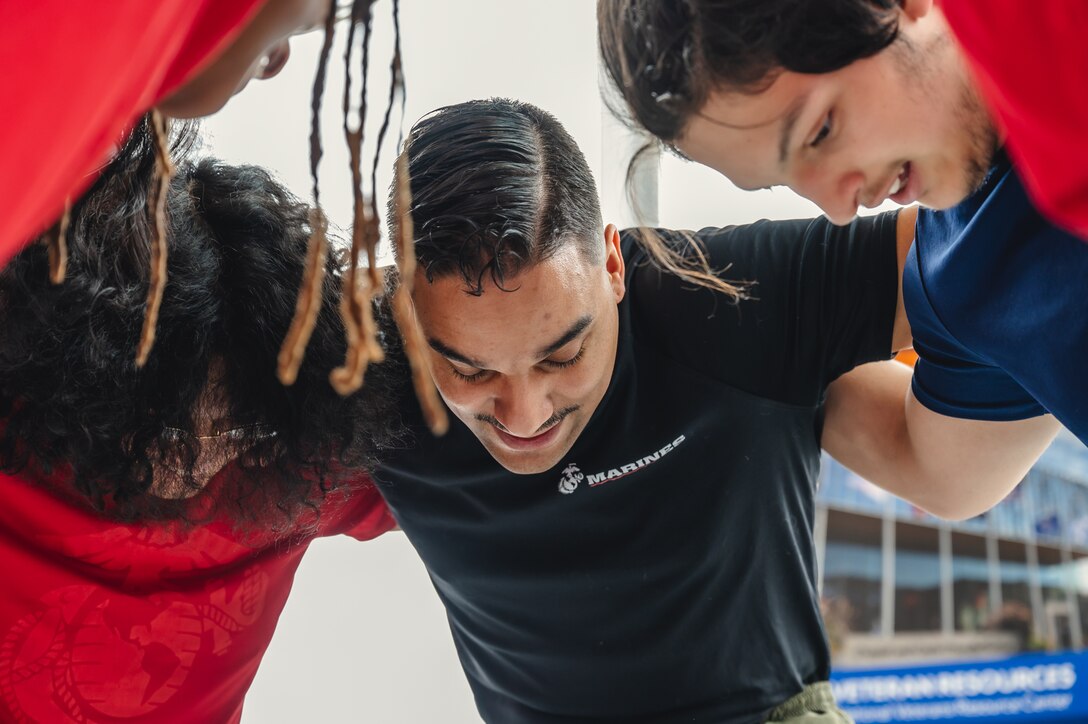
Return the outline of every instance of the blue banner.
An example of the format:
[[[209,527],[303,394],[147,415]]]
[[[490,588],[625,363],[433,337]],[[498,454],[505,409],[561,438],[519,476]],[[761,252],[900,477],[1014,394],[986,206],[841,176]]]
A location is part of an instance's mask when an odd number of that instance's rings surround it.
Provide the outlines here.
[[[832,686],[840,706],[854,717],[858,724],[894,722],[974,722],[978,724],[1088,722],[1088,652],[1038,655],[1025,655],[999,660],[976,661],[891,669],[835,670],[832,675]]]

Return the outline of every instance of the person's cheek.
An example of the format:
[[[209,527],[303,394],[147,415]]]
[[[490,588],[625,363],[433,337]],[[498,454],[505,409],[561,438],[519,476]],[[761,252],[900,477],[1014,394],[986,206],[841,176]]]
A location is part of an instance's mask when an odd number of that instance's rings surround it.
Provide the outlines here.
[[[601,383],[607,372],[603,360],[593,356],[593,358],[584,360],[582,364],[566,370],[566,376],[560,387],[566,397],[573,401],[582,402],[582,398],[589,396]]]
[[[436,387],[447,406],[461,419],[466,420],[480,413],[486,413],[485,406],[487,396],[486,385],[479,383],[471,383],[459,378],[449,370],[448,364],[444,367],[434,367],[432,362]]]

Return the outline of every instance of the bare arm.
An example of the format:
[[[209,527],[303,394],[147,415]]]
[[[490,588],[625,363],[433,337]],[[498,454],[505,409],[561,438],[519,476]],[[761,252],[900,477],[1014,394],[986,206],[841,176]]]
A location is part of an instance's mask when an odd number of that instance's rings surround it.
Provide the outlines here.
[[[829,387],[822,445],[837,461],[888,491],[942,518],[963,519],[978,515],[1002,500],[1019,482],[1057,434],[1060,426],[1051,415],[1010,422],[992,422],[949,417],[929,410],[916,399],[910,389],[911,369],[904,365],[891,361],[863,365],[840,377]],[[913,238],[916,209],[907,209],[900,213],[897,230],[900,281],[906,257]],[[893,352],[908,347],[912,339],[904,308],[901,282],[893,339]]]
[[[981,421],[948,417],[929,410],[910,393],[911,369],[895,361],[866,364],[837,379],[829,389],[822,445],[837,461],[888,491],[937,516],[952,519],[963,519],[979,515],[1001,501],[1019,482],[1057,434],[1060,426],[1051,415],[1010,422]]]

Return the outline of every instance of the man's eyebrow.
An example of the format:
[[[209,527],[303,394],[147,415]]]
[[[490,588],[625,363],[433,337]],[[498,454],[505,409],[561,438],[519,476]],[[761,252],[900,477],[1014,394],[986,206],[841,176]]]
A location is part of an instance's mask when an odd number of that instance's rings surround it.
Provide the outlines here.
[[[779,141],[779,165],[784,166],[788,158],[790,142],[794,129],[803,109],[807,102],[809,94],[805,93],[797,98],[783,116],[783,121]]]
[[[578,320],[554,342],[538,352],[540,358],[545,358],[553,354],[580,334],[594,321],[592,315],[585,315]],[[458,351],[442,341],[432,337],[428,337],[427,342],[436,352],[453,361],[478,369],[486,369],[485,365]]]
[[[592,323],[593,319],[592,315],[585,315],[576,321],[567,331],[551,344],[541,349],[538,355],[541,359],[548,357],[556,352],[579,335]]]
[[[437,339],[432,337],[428,337],[427,342],[435,351],[449,359],[477,369],[485,369],[485,366],[461,353]]]

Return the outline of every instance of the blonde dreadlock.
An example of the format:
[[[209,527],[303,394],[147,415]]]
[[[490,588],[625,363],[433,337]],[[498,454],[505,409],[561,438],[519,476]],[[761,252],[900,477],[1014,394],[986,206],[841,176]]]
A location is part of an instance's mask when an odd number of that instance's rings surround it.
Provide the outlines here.
[[[326,18],[323,43],[311,98],[310,168],[314,206],[310,216],[311,232],[308,249],[307,261],[296,306],[296,312],[281,348],[278,358],[278,377],[283,385],[292,385],[296,380],[306,347],[315,325],[320,306],[313,301],[319,297],[324,277],[324,261],[327,254],[327,221],[321,208],[318,175],[320,160],[323,154],[320,126],[320,114],[325,85],[329,57],[335,34],[336,22],[336,2],[333,0]]]
[[[373,0],[352,0],[348,41],[344,58],[346,75],[343,102],[344,121],[343,128],[348,148],[353,187],[353,220],[351,253],[340,305],[348,348],[343,365],[330,373],[330,383],[343,396],[360,389],[368,363],[384,359],[373,316],[372,301],[383,287],[377,268],[376,249],[380,236],[380,219],[375,188],[382,147],[398,93],[401,101],[402,121],[405,90],[400,47],[399,0],[393,0],[394,47],[388,103],[378,136],[371,176],[371,197],[368,205],[362,190],[362,151],[366,109]],[[311,165],[315,218],[311,247],[314,264],[307,266],[294,319],[279,355],[279,377],[284,384],[292,385],[305,351],[305,347],[316,320],[319,305],[310,301],[321,284],[325,264],[317,262],[319,245],[323,255],[326,244],[324,215],[319,211],[318,166],[323,153],[319,123],[327,71],[335,30],[337,3],[333,0],[326,20],[324,40],[312,94]],[[394,315],[405,341],[405,351],[411,367],[415,389],[430,429],[440,436],[448,427],[448,419],[436,392],[422,341],[423,336],[410,306],[410,284],[394,297]],[[404,167],[398,175],[398,197],[406,201],[399,208],[398,261],[403,275],[405,259],[413,259],[410,214],[410,193],[407,163],[397,162]],[[361,51],[362,78],[357,124],[353,129],[350,120],[351,96],[351,67],[357,27],[362,26]],[[358,269],[363,248],[367,252],[368,268],[365,277]]]
[[[168,120],[156,109],[149,111],[147,122],[154,145],[154,162],[147,203],[149,217],[152,223],[152,233],[148,291],[143,322],[135,356],[136,368],[143,368],[154,345],[158,318],[167,279],[166,197],[175,169],[170,157]],[[47,247],[50,282],[55,285],[63,283],[67,272],[68,252],[67,238],[71,215],[71,199],[66,199],[64,210],[56,224],[41,240]]]
[[[416,266],[414,243],[414,226],[410,210],[412,202],[407,151],[403,151],[397,159],[395,188],[397,215],[396,238],[396,253],[399,283],[393,298],[392,307],[395,321],[402,334],[405,353],[411,368],[414,388],[419,399],[427,425],[435,435],[444,434],[448,428],[448,418],[438,398],[428,358],[425,353],[426,343],[411,303],[411,294]]]
[[[49,265],[49,274],[51,283],[55,285],[61,284],[65,277],[68,257],[67,240],[67,233],[70,221],[71,207],[70,200],[66,200],[63,212],[59,220],[49,234],[45,236],[43,240],[47,245]]]
[[[343,98],[343,129],[348,147],[353,193],[353,220],[350,262],[342,292],[341,311],[347,342],[347,350],[344,364],[330,373],[330,382],[341,395],[349,394],[360,388],[369,362],[381,362],[384,358],[384,352],[377,340],[371,302],[381,288],[376,268],[377,220],[363,195],[361,162],[363,135],[367,106],[366,101],[369,64],[369,42],[372,26],[371,3],[354,3],[351,9],[351,22],[344,59],[345,69],[345,84]],[[350,123],[351,109],[351,68],[356,28],[361,24],[363,28],[361,56],[361,96],[359,101],[358,124],[353,130]],[[359,258],[362,248],[366,248],[368,256],[368,272],[364,277],[359,272]]]
[[[165,118],[156,110],[151,110],[150,125],[156,147],[155,162],[148,202],[149,212],[152,216],[153,228],[150,263],[149,287],[144,319],[136,355],[136,367],[143,368],[154,344],[156,327],[167,276],[167,250],[165,208],[167,192],[175,170],[171,160],[167,142],[168,128]]]

